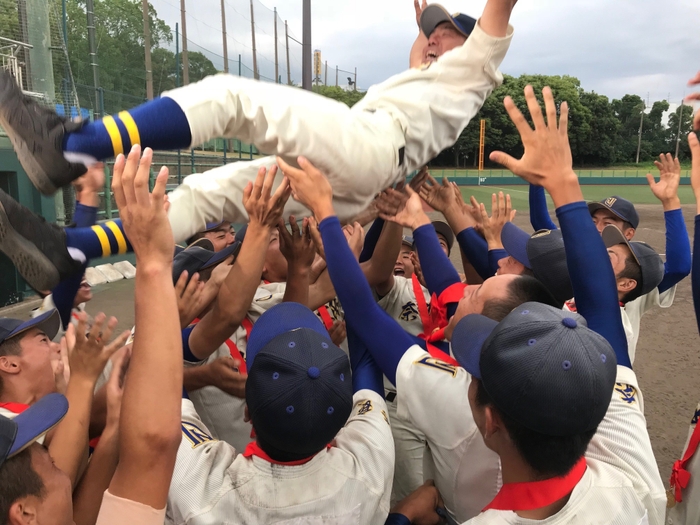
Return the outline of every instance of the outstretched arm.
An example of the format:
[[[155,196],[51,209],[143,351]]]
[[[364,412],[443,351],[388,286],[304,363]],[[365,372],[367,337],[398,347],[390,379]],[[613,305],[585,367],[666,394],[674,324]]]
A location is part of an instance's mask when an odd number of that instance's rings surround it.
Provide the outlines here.
[[[421,29],[420,23],[420,19],[422,11],[427,5],[427,0],[414,0],[414,6],[416,14],[416,21],[418,25],[419,32],[410,52],[409,67],[414,68],[420,67],[423,61],[423,50],[427,45],[428,39]]]
[[[529,187],[529,195],[530,217],[531,224],[535,232],[545,229],[548,230],[554,230],[558,229],[556,225],[551,219],[547,206],[547,203],[545,191],[543,187],[531,184]]]
[[[700,142],[697,135],[692,131],[688,137],[692,158],[691,185],[694,193],[697,206],[695,221],[695,230],[693,254],[692,269],[692,290],[694,306],[698,329],[700,332],[700,241],[697,236],[700,235]],[[698,81],[700,81],[700,72],[698,75]],[[697,114],[700,115],[700,110]]]

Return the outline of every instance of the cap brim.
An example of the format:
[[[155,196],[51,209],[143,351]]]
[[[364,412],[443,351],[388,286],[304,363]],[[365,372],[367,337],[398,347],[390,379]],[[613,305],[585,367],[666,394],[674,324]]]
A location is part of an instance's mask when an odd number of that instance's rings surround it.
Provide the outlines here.
[[[283,302],[267,310],[254,325],[247,342],[246,353],[246,363],[249,371],[252,367],[255,357],[267,344],[279,335],[301,328],[312,329],[330,341],[328,332],[321,321],[310,309],[298,303],[290,302]]]
[[[60,325],[60,317],[56,309],[53,309],[37,317],[29,320],[21,324],[6,337],[5,340],[19,335],[31,329],[38,329],[46,334],[49,339],[53,339],[58,332]]]
[[[238,242],[233,243],[222,250],[216,253],[206,262],[202,268],[202,270],[206,270],[211,268],[221,263],[230,256],[234,256],[234,258],[237,256],[241,248],[242,243]]]
[[[531,235],[513,224],[512,222],[506,222],[501,232],[501,241],[506,252],[515,259],[529,269],[531,269],[531,264],[527,252],[527,245],[530,239]]]
[[[420,25],[423,32],[428,38],[438,25],[445,22],[450,22],[460,33],[464,33],[462,29],[456,25],[450,13],[442,6],[438,4],[430,4],[421,12]]]
[[[445,239],[447,243],[448,247],[448,251],[450,251],[454,243],[455,238],[454,233],[449,225],[443,221],[433,221],[432,224],[437,234],[442,235]]]
[[[627,246],[638,265],[641,267],[641,264],[629,241],[617,227],[613,225],[608,225],[603,230],[601,235],[606,248],[621,244],[625,244]]]
[[[19,453],[38,440],[60,422],[68,411],[68,401],[62,394],[52,393],[44,397],[24,411],[13,418],[17,426],[17,434],[7,457],[11,457]]]
[[[207,223],[206,222],[205,228],[203,231],[203,233],[209,232],[218,228],[224,225],[225,221],[219,221],[221,222]]]
[[[453,332],[451,343],[451,349],[453,354],[460,365],[475,378],[481,379],[480,364],[480,359],[483,346],[486,341],[498,324],[498,322],[494,320],[478,314],[471,314],[466,316],[458,322]]]

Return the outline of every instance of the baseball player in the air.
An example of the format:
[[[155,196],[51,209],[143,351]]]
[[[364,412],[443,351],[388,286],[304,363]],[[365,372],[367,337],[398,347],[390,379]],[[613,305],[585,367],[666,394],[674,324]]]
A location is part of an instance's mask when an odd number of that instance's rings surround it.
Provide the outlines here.
[[[0,77],[0,124],[8,133],[28,174],[43,193],[51,193],[82,174],[90,163],[128,151],[135,144],[162,149],[176,149],[196,145],[215,137],[234,137],[257,146],[259,150],[291,159],[304,155],[329,174],[342,218],[348,218],[364,210],[377,193],[419,168],[452,144],[503,78],[498,69],[508,49],[513,31],[508,22],[516,0],[488,0],[479,22],[465,15],[452,16],[438,4],[422,8],[419,35],[411,55],[411,68],[370,89],[362,100],[351,109],[342,103],[295,88],[224,75],[210,76],[203,81],[165,93],[162,97],[138,107],[84,126],[66,121],[22,95],[14,79],[5,72]],[[240,198],[247,183],[254,180],[259,168],[274,165],[274,156],[247,163],[237,162],[213,170],[204,176],[192,176],[170,196],[170,216],[177,243],[203,229],[208,221],[247,222]],[[36,253],[29,258],[19,256],[16,242],[3,242],[1,247],[32,285],[42,284],[33,273],[48,274],[55,265],[49,256]],[[15,218],[0,210],[0,223],[12,229]],[[285,211],[302,217],[309,211],[295,204]]]

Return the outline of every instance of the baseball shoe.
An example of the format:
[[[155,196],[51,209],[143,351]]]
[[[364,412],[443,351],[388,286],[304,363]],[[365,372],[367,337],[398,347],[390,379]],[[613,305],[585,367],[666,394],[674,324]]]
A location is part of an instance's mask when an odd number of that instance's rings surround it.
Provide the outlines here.
[[[66,247],[66,236],[63,229],[48,222],[17,202],[0,189],[0,250],[7,255],[22,276],[32,288],[38,291],[48,291],[53,289],[60,281],[82,269],[81,263],[72,259]]]
[[[45,195],[51,195],[60,188],[67,185],[87,171],[84,165],[67,161],[63,154],[63,140],[66,133],[80,129],[84,123],[73,122],[60,116],[50,109],[43,106],[22,92],[14,77],[7,72],[0,72],[0,126],[5,130],[11,141],[23,167],[37,189]]]

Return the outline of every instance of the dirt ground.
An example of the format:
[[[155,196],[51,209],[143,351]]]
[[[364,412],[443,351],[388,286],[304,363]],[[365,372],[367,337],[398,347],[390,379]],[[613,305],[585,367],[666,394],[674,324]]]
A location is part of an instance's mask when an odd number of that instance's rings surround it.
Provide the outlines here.
[[[688,426],[700,397],[700,383],[693,378],[700,377],[700,343],[693,309],[690,282],[688,277],[678,285],[674,305],[668,309],[652,309],[644,318],[636,356],[635,368],[643,394],[648,427],[652,444],[662,477],[667,485],[673,462],[679,458],[687,438]],[[134,320],[133,299],[133,281],[122,281],[94,288],[94,300],[89,305],[88,310],[93,313],[102,311],[119,319],[119,329],[131,329]],[[665,253],[665,229],[662,208],[658,205],[638,205],[641,222],[634,240],[646,241],[660,253]],[[27,319],[30,310],[38,305],[38,301],[30,300],[15,306],[0,310],[0,315]],[[694,206],[684,206],[684,216],[692,239],[695,210]],[[527,214],[523,213],[515,219],[517,225],[530,231]],[[451,254],[455,267],[462,269],[459,254],[456,250]]]

